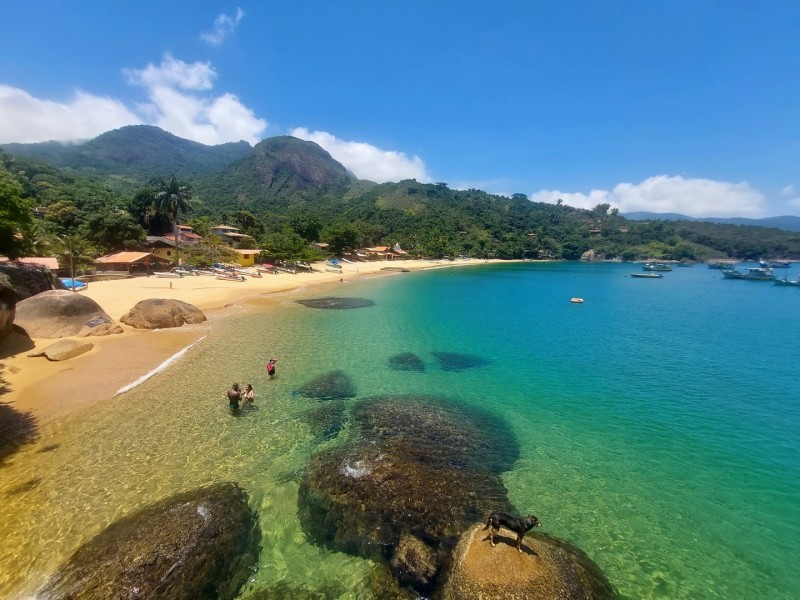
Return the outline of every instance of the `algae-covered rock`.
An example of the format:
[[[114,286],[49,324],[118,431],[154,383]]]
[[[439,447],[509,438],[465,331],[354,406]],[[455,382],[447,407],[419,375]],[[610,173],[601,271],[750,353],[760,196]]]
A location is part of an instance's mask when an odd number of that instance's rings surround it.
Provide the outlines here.
[[[420,357],[415,354],[410,352],[395,354],[389,358],[389,367],[394,370],[417,371],[421,372],[425,370],[426,366]]]
[[[491,413],[442,398],[426,396],[380,396],[358,402],[352,413],[351,439],[347,445],[321,452],[313,456],[301,482],[297,504],[302,525],[312,540],[327,547],[378,560],[386,560],[396,554],[398,573],[409,567],[407,580],[421,591],[427,591],[435,582],[443,560],[464,530],[494,510],[513,511],[499,474],[511,467],[518,456],[519,449],[508,426]],[[419,563],[407,549],[395,554],[404,536],[413,536],[430,549]]]
[[[418,589],[425,589],[432,583],[438,568],[436,552],[430,547],[416,537],[406,534],[402,534],[390,562],[391,569],[395,576],[401,584],[411,585]]]
[[[120,318],[121,322],[138,329],[157,329],[179,327],[185,324],[197,324],[207,320],[203,312],[191,304],[179,300],[169,299],[147,299],[139,302],[127,313]]]
[[[171,600],[234,599],[256,561],[260,536],[256,516],[248,506],[246,493],[234,483],[224,483],[177,495],[140,510],[112,524],[82,547],[51,577],[37,596],[40,600],[55,599],[162,598]]]
[[[315,443],[321,443],[337,436],[343,426],[345,418],[345,405],[343,399],[335,399],[329,402],[319,404],[304,413],[304,419],[309,425],[314,438]]]
[[[476,598],[490,598],[522,600],[610,600],[618,597],[616,591],[597,566],[584,553],[567,543],[542,533],[528,533],[524,539],[523,552],[519,553],[516,548],[516,534],[504,529],[496,536],[497,546],[491,547],[482,524],[476,524],[463,534],[453,553],[452,565],[442,592],[442,600],[472,600]]]
[[[338,370],[334,370],[318,377],[306,383],[298,389],[298,393],[304,397],[322,400],[352,397],[356,397],[356,389],[352,379],[344,371]]]

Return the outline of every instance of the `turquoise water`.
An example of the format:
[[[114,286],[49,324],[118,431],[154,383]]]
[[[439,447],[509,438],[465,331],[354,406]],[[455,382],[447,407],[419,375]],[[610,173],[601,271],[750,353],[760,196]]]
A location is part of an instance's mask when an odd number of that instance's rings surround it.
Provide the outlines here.
[[[299,385],[332,369],[342,369],[354,378],[360,396],[379,394],[435,394],[488,409],[506,418],[521,446],[520,460],[503,478],[516,509],[539,516],[547,532],[575,543],[599,565],[625,598],[800,598],[800,403],[796,379],[800,345],[796,316],[800,301],[798,290],[759,282],[723,280],[719,272],[701,266],[675,269],[659,280],[629,278],[634,264],[517,263],[434,270],[339,285],[333,294],[373,299],[376,306],[354,310],[313,310],[292,301],[318,292],[266,301],[260,309],[215,323],[208,338],[178,364],[138,388],[94,410],[60,421],[42,432],[42,443],[60,443],[52,452],[24,449],[0,473],[0,491],[19,489],[35,470],[39,483],[23,493],[5,493],[7,525],[0,555],[0,595],[28,594],[80,544],[119,516],[171,493],[213,481],[236,480],[249,492],[264,532],[261,565],[244,593],[281,586],[343,598],[362,597],[372,565],[368,561],[315,547],[306,540],[296,518],[297,481],[310,456],[319,449],[303,416],[316,403],[292,393]],[[221,396],[232,381],[254,384],[258,409],[238,419],[228,416]],[[491,361],[488,366],[462,372],[442,371],[432,352],[474,353]],[[425,373],[388,370],[389,356],[413,351],[428,364]],[[268,382],[263,365],[271,354],[279,357],[277,379]],[[584,304],[569,303],[574,295],[585,298]]]

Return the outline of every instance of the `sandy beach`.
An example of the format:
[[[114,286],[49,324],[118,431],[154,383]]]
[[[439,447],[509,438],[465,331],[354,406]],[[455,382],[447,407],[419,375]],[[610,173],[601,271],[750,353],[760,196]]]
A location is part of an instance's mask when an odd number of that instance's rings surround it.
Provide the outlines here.
[[[92,282],[82,294],[95,300],[107,314],[117,321],[139,301],[152,298],[164,298],[182,300],[202,310],[210,320],[203,325],[156,331],[137,330],[121,323],[124,333],[98,338],[84,338],[95,345],[91,351],[67,361],[53,362],[41,357],[30,357],[57,341],[50,339],[32,339],[15,332],[0,347],[0,376],[8,389],[1,399],[16,410],[31,413],[40,424],[52,420],[110,398],[119,390],[155,368],[177,352],[206,335],[215,321],[236,310],[247,310],[247,301],[311,287],[330,286],[332,295],[342,295],[340,287],[357,278],[402,275],[400,269],[415,270],[481,264],[485,261],[471,260],[439,261],[407,260],[344,264],[341,274],[327,271],[322,263],[314,264],[315,272],[269,274],[239,282],[224,281],[207,276],[185,277],[179,279],[148,277]]]

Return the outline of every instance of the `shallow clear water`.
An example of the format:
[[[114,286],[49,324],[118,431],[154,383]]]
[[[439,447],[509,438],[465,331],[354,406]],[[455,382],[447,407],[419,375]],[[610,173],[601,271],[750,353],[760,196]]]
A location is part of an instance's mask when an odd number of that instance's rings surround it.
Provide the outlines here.
[[[319,447],[303,417],[317,403],[292,393],[303,383],[332,369],[342,369],[354,378],[360,396],[379,394],[435,394],[492,410],[507,419],[521,446],[520,460],[503,478],[518,511],[536,513],[549,533],[570,540],[593,557],[625,598],[795,598],[800,596],[800,548],[800,403],[795,376],[800,355],[799,292],[767,283],[723,280],[719,272],[701,266],[675,269],[659,280],[629,278],[634,265],[517,263],[431,271],[340,285],[334,294],[371,298],[376,306],[354,310],[316,310],[297,305],[288,295],[215,324],[210,336],[179,363],[133,391],[43,429],[40,443],[21,450],[0,467],[3,527],[0,548],[0,597],[28,595],[81,544],[120,516],[170,494],[215,481],[235,480],[249,492],[264,533],[260,567],[245,593],[279,583],[348,599],[360,597],[372,565],[367,561],[308,544],[296,518],[298,475]],[[223,394],[232,381],[254,384],[257,409],[237,419],[228,415]],[[491,361],[488,366],[462,372],[442,371],[432,352],[474,353]],[[427,363],[426,372],[391,371],[387,359],[399,352],[415,352]],[[279,356],[277,379],[268,382],[263,365],[269,356]],[[60,445],[48,453],[37,452],[50,443]],[[573,296],[585,297],[583,305],[568,302]]]

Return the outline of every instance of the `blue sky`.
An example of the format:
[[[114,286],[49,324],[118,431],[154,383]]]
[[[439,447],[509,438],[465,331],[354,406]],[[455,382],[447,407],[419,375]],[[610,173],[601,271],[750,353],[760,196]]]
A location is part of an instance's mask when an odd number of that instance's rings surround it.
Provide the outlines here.
[[[768,216],[800,212],[800,3],[792,0],[594,1],[376,1],[282,0],[251,2],[157,1],[35,1],[6,3],[0,21],[0,143],[87,139],[125,124],[154,124],[182,137],[210,144],[290,134],[316,141],[360,177],[384,182],[412,178],[504,194],[524,193],[532,199],[588,208],[605,201],[625,211],[679,212],[695,216]]]

